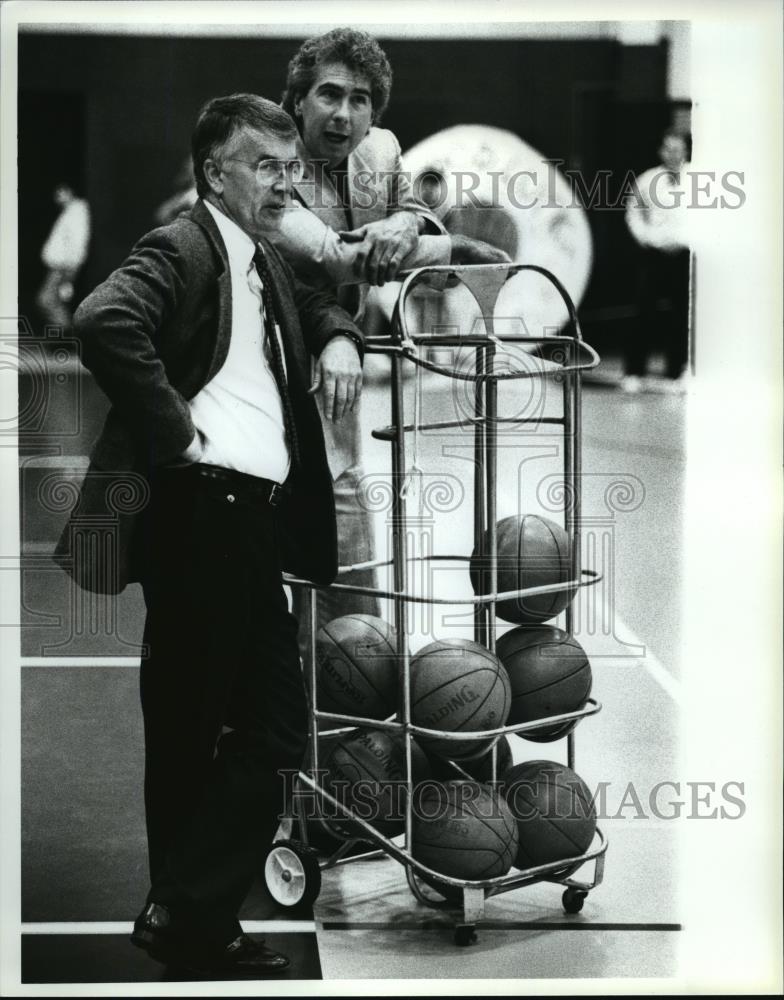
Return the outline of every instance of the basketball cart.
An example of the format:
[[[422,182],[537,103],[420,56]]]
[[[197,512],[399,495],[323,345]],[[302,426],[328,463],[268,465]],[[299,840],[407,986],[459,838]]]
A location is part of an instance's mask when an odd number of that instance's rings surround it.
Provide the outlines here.
[[[581,374],[599,363],[598,355],[582,339],[576,310],[565,288],[551,272],[530,264],[430,266],[409,273],[402,284],[388,337],[369,337],[365,350],[389,357],[391,370],[391,425],[373,430],[373,437],[391,444],[391,510],[392,558],[340,570],[392,567],[393,589],[386,590],[336,582],[329,589],[357,594],[371,594],[393,602],[399,668],[397,713],[385,720],[319,710],[317,698],[317,604],[313,592],[321,587],[301,579],[287,578],[287,582],[307,589],[310,621],[310,661],[305,668],[310,704],[310,748],[293,799],[293,815],[283,822],[265,863],[265,881],[275,901],[290,909],[309,908],[321,892],[321,871],[355,861],[389,856],[404,866],[411,893],[428,907],[461,909],[454,936],[458,946],[472,943],[488,897],[542,881],[563,885],[562,904],[566,913],[579,913],[589,892],[602,882],[607,840],[599,828],[585,854],[477,881],[446,876],[412,857],[412,737],[484,742],[492,740],[491,781],[497,780],[497,739],[506,734],[534,731],[594,715],[602,706],[592,697],[577,711],[479,732],[447,732],[415,725],[411,720],[410,657],[407,642],[410,608],[416,604],[472,606],[474,640],[494,652],[496,604],[500,601],[570,591],[599,583],[599,574],[580,565]],[[498,593],[497,523],[498,427],[537,421],[560,427],[563,439],[563,520],[570,544],[570,571],[568,581]],[[488,566],[489,593],[463,598],[411,592],[411,564],[422,560],[437,563],[469,563],[469,557],[458,555],[411,556],[407,550],[407,503],[413,476],[417,474],[416,443],[419,432],[467,428],[473,436],[474,478],[474,545]],[[321,770],[319,739],[350,731],[354,727],[397,731],[403,735],[407,781],[403,841],[400,845],[344,805],[318,780]],[[525,271],[537,273],[556,288],[569,316],[562,336],[531,336],[526,333],[495,335],[494,311],[501,290],[512,276]],[[413,292],[436,283],[440,288],[460,282],[469,290],[484,320],[484,332],[410,331],[406,307]],[[461,420],[422,424],[420,414],[422,372],[468,383],[473,392],[473,413]],[[498,416],[499,382],[522,379],[547,379],[560,389],[560,413],[556,416]],[[314,821],[328,834],[335,830],[328,820],[306,816],[305,802],[316,800],[334,816],[350,820],[350,835],[325,859],[308,845]],[[413,421],[406,424],[404,400],[404,365],[414,365],[416,380]],[[531,363],[518,367],[497,363],[507,344],[517,344]],[[457,349],[468,363],[446,366],[434,360],[433,347]],[[575,733],[567,734],[567,766],[575,768]],[[593,877],[577,879],[574,873],[587,862],[593,862]],[[565,631],[572,637],[574,613],[571,600],[566,609]],[[407,468],[407,436],[414,435],[414,462]],[[457,778],[472,778],[456,761],[447,762]],[[424,890],[434,884],[441,897],[436,899]]]

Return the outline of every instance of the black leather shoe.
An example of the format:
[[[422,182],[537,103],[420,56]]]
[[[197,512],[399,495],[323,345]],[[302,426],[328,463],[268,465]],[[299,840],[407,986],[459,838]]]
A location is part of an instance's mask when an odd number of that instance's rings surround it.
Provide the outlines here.
[[[258,941],[243,933],[228,945],[216,952],[209,952],[188,962],[188,967],[197,972],[222,973],[254,977],[266,974],[283,972],[290,967],[290,961],[286,956],[267,947],[263,941]]]
[[[224,973],[246,976],[257,976],[284,971],[291,965],[287,957],[270,949],[261,941],[257,941],[245,934],[240,935],[228,945],[219,949],[200,947],[198,941],[182,933],[173,922],[170,911],[164,905],[150,903],[136,919],[130,941],[136,946],[145,950],[153,959],[168,965],[198,973]]]
[[[172,926],[172,917],[170,911],[163,904],[149,903],[136,919],[130,940],[132,944],[146,951],[153,958],[162,962],[169,962],[182,959],[185,950],[183,942]]]

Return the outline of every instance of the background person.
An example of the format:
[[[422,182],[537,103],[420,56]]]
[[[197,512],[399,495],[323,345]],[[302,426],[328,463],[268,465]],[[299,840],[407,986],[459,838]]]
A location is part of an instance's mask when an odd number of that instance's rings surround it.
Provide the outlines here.
[[[72,187],[66,183],[59,183],[55,189],[53,197],[61,210],[41,251],[41,259],[46,269],[46,274],[36,298],[36,303],[47,325],[69,328],[72,316],[71,309],[74,293],[74,283],[87,258],[90,236],[90,217],[89,206],[84,199],[77,197]]]
[[[664,133],[659,151],[660,165],[643,172],[636,181],[640,195],[629,198],[625,216],[628,228],[639,245],[636,287],[639,321],[636,333],[628,338],[624,362],[625,374],[621,384],[623,391],[636,393],[646,386],[652,387],[650,380],[645,380],[650,354],[657,349],[664,351],[666,366],[664,388],[682,389],[688,363],[690,254],[686,224],[686,177],[691,141],[688,134],[670,130]],[[667,299],[670,311],[663,316],[659,306],[661,299]]]

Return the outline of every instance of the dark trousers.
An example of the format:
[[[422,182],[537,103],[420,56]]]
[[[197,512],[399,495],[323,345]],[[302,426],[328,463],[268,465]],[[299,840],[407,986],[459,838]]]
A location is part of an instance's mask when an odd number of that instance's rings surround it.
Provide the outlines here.
[[[663,350],[666,361],[666,377],[675,380],[684,372],[688,358],[689,328],[689,295],[690,255],[687,249],[668,254],[652,248],[640,249],[637,274],[636,291],[639,311],[637,327],[627,339],[625,370],[626,375],[645,376],[650,353]],[[661,311],[660,302],[666,299],[670,308]]]
[[[297,648],[297,627],[283,593],[277,547],[275,509],[265,502],[185,469],[163,471],[152,484],[152,500],[143,525],[144,592],[148,610],[144,640],[150,650],[141,667],[141,695],[145,734],[145,798],[151,881],[150,902],[163,903],[212,943],[228,943],[240,930],[236,916],[273,838],[279,815],[285,811],[285,781],[280,771],[299,769],[307,737],[307,708]]]

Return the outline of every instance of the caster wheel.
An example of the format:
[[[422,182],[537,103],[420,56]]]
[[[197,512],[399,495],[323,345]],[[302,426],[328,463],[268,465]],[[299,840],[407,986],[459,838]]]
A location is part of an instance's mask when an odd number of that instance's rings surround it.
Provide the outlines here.
[[[568,887],[564,892],[562,896],[562,904],[566,913],[573,914],[579,913],[583,909],[584,901],[588,894],[586,890],[577,889],[573,887]]]
[[[316,852],[300,842],[292,840],[277,841],[270,849],[266,858],[264,871],[267,888],[277,904],[292,912],[309,909],[318,897],[321,886],[321,873]]]
[[[476,943],[477,939],[476,931],[472,925],[458,925],[455,930],[454,939],[456,945],[463,947]]]

